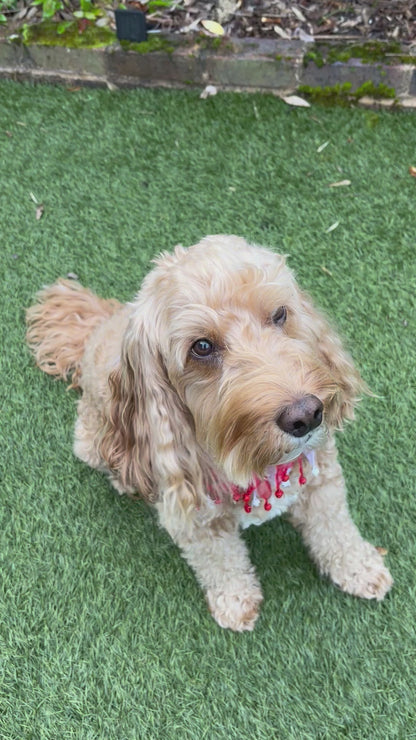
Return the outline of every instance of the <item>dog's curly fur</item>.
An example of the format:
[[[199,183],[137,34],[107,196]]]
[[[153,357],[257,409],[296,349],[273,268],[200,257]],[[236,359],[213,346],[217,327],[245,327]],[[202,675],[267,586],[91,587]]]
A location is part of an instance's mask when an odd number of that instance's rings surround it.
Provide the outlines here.
[[[188,250],[178,245],[172,254],[161,254],[132,304],[102,300],[75,282],[62,280],[38,293],[38,302],[27,311],[28,341],[41,370],[70,380],[82,390],[75,429],[74,453],[91,466],[107,472],[118,491],[141,495],[157,508],[161,522],[180,547],[204,589],[211,612],[220,625],[239,631],[253,629],[263,594],[238,529],[282,512],[287,505],[290,519],[300,531],[320,571],[344,591],[365,598],[382,599],[393,582],[378,550],[362,539],[348,512],[343,478],[336,454],[334,431],[353,416],[355,403],[365,387],[337,335],[305,294],[300,291],[284,257],[234,236],[209,236]],[[261,508],[249,515],[232,496],[233,485],[247,486],[254,475],[263,476],[266,467],[292,460],[315,447],[319,471],[314,477],[307,468],[307,484],[301,488],[292,474],[290,494],[268,512]],[[281,427],[277,421],[282,411],[306,396],[319,400],[323,406],[323,421],[301,437]]]

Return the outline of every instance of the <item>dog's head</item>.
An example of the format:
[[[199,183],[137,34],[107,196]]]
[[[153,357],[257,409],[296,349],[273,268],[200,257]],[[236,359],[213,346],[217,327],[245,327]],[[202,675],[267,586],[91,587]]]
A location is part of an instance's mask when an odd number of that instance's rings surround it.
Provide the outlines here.
[[[267,466],[290,461],[307,449],[319,446],[329,432],[353,416],[354,406],[363,384],[340,340],[306,295],[301,292],[283,257],[233,236],[209,236],[188,250],[178,246],[172,255],[164,254],[156,260],[156,267],[147,277],[132,307],[131,320],[123,342],[121,365],[111,378],[113,388],[112,435],[118,435],[118,460],[122,458],[128,484],[147,490],[152,480],[168,491],[182,485],[184,504],[197,503],[203,486],[203,473],[199,467],[202,453],[235,484],[246,485],[254,473],[261,475]]]

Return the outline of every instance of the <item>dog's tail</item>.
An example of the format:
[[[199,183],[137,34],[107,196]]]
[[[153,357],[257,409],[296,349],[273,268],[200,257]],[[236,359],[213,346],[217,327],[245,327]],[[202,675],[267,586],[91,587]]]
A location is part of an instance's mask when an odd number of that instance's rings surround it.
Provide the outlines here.
[[[66,379],[71,378],[71,387],[79,387],[80,373],[80,362],[83,355],[86,342],[90,334],[101,322],[115,313],[122,306],[118,301],[102,299],[78,283],[71,280],[59,279],[55,284],[46,287],[37,294],[37,302],[26,311],[27,328],[27,341],[34,355],[37,365],[46,373]]]

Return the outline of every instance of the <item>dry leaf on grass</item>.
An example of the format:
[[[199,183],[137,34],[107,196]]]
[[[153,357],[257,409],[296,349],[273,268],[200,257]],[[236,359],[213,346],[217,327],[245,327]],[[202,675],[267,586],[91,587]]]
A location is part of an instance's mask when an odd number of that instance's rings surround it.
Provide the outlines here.
[[[349,186],[351,185],[351,181],[346,179],[341,181],[333,183],[330,184],[329,187],[340,187]]]
[[[31,193],[30,191],[30,197],[36,206],[36,212],[35,217],[36,215],[36,220],[38,221],[41,219],[44,212],[44,206],[41,202],[40,204],[38,200],[32,191]]]
[[[207,85],[200,95],[199,97],[202,99],[205,99],[209,97],[213,96],[217,94],[217,89],[215,86],[211,85]]]
[[[286,103],[291,106],[298,107],[310,107],[310,103],[307,101],[295,95],[292,95],[288,96],[282,96],[282,100]]]
[[[320,153],[328,146],[329,142],[328,140],[318,147],[317,152],[318,153]]]
[[[333,273],[327,268],[323,265],[321,265],[321,270],[326,274],[332,277],[333,277]]]
[[[338,227],[340,222],[339,221],[335,221],[327,230],[326,228],[326,233],[329,233],[333,231]]]

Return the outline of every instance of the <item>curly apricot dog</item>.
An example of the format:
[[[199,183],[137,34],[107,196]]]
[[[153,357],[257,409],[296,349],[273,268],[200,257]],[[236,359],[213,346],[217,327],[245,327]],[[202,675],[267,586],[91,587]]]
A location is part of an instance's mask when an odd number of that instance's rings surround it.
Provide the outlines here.
[[[72,379],[72,385],[82,390],[75,429],[74,453],[91,466],[107,472],[117,491],[140,495],[156,507],[162,523],[196,573],[217,624],[239,631],[253,629],[263,594],[238,529],[260,523],[284,511],[301,534],[319,570],[343,590],[360,597],[382,599],[393,582],[379,551],[363,540],[349,515],[342,472],[337,457],[333,431],[353,416],[354,405],[364,386],[339,338],[298,287],[283,257],[234,236],[210,236],[188,249],[178,246],[172,254],[161,254],[134,301],[126,305],[100,299],[77,283],[62,280],[38,293],[38,302],[27,311],[28,340],[40,368],[50,374]]]

